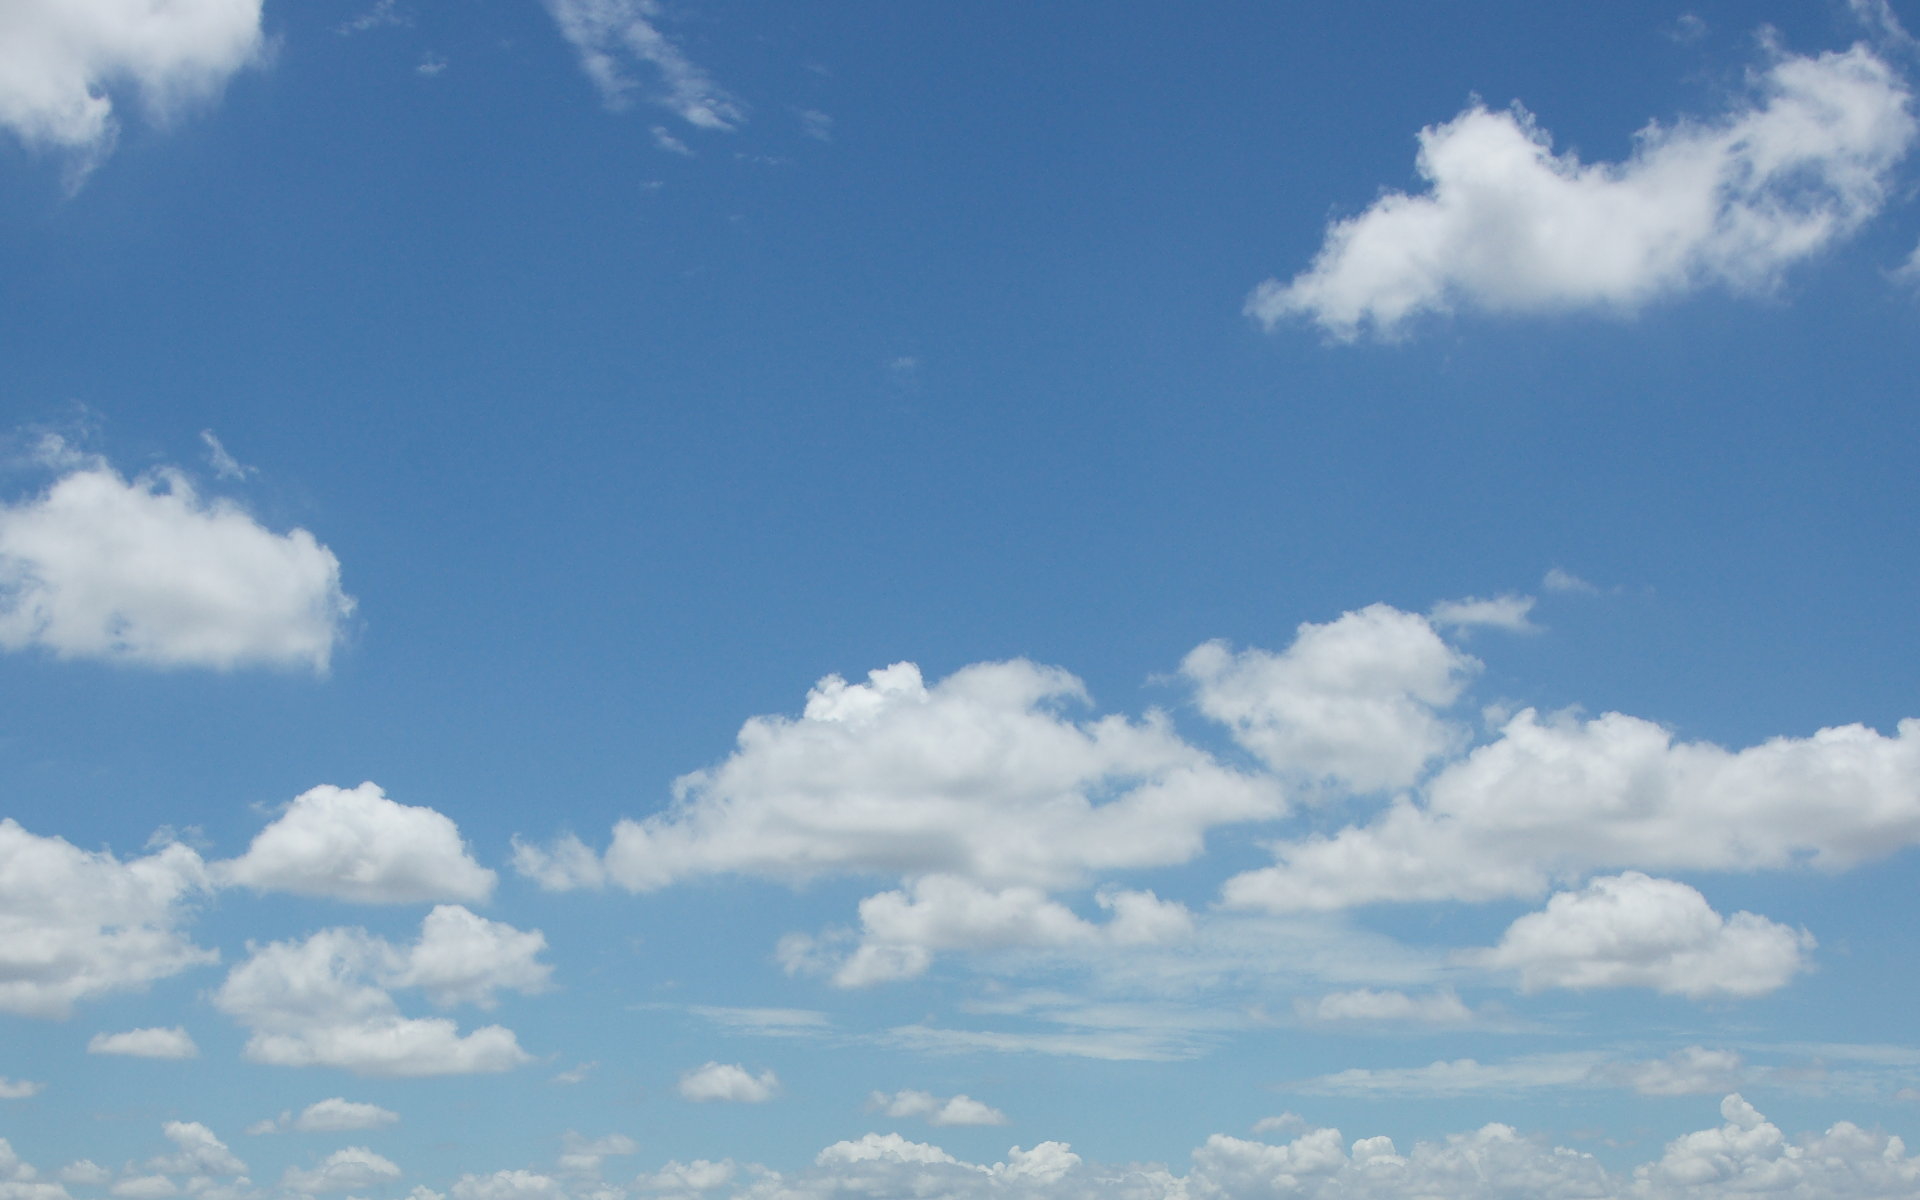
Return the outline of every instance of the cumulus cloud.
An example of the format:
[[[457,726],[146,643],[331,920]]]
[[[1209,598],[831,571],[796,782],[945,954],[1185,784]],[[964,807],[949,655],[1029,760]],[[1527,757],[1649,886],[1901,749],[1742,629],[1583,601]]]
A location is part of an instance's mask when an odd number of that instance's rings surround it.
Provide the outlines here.
[[[588,884],[601,877],[633,891],[648,891],[702,875],[732,873],[796,882],[828,874],[955,875],[986,886],[1079,887],[1094,870],[1181,864],[1199,855],[1208,828],[1278,815],[1285,803],[1271,784],[1228,770],[1177,736],[1162,713],[1135,722],[1116,715],[1077,723],[1060,710],[1086,701],[1081,682],[1060,669],[1019,661],[974,664],[929,687],[910,662],[873,671],[864,685],[829,676],[811,689],[801,718],[754,717],[741,728],[736,752],[720,765],[679,778],[670,810],[643,820],[622,820],[599,866],[592,865],[576,842],[562,841],[555,852],[521,843],[515,865],[547,886]]]
[[[1729,1050],[1689,1046],[1660,1059],[1621,1064],[1603,1071],[1602,1075],[1643,1095],[1660,1096],[1723,1094],[1741,1085],[1748,1072],[1742,1056]]]
[[[196,946],[178,929],[190,899],[208,887],[207,869],[197,853],[178,843],[170,843],[143,857],[122,862],[106,851],[83,851],[60,838],[35,836],[9,817],[0,819],[0,1011],[39,1017],[66,1017],[75,1002],[105,993],[140,989],[154,981],[217,960],[216,952]]]
[[[168,1121],[163,1126],[163,1133],[175,1146],[175,1151],[151,1159],[146,1165],[147,1169],[164,1175],[201,1175],[222,1176],[246,1174],[247,1166],[206,1125],[196,1122]]]
[[[1510,926],[1497,946],[1472,957],[1484,966],[1518,971],[1524,990],[1639,986],[1694,998],[1760,995],[1780,988],[1805,967],[1804,956],[1813,946],[1813,936],[1744,911],[1723,919],[1697,890],[1677,882],[1629,872],[1593,880],[1581,891],[1555,894],[1544,911],[1522,916]]]
[[[567,1200],[568,1194],[565,1184],[557,1179],[537,1172],[516,1169],[496,1171],[490,1174],[466,1174],[455,1182],[449,1190],[453,1200]]]
[[[1382,901],[1475,900],[1542,895],[1553,881],[1604,869],[1755,870],[1804,866],[1837,871],[1920,842],[1920,720],[1903,720],[1892,738],[1858,725],[1822,729],[1809,738],[1779,738],[1735,752],[1701,742],[1685,743],[1653,722],[1613,712],[1584,721],[1565,714],[1548,719],[1527,708],[1508,720],[1498,737],[1433,775],[1419,797],[1401,797],[1367,824],[1273,845],[1278,863],[1230,878],[1222,892],[1226,904],[1278,912],[1336,908]]]
[[[1475,104],[1450,122],[1421,130],[1416,167],[1427,188],[1421,194],[1387,193],[1360,215],[1334,223],[1311,267],[1287,283],[1269,279],[1251,294],[1246,311],[1269,328],[1290,317],[1308,317],[1333,336],[1348,341],[1368,332],[1389,337],[1418,314],[1470,307],[1505,313],[1590,308],[1629,312],[1659,298],[1716,283],[1742,292],[1767,288],[1787,268],[1845,238],[1880,210],[1916,134],[1909,91],[1896,71],[1865,46],[1809,57],[1779,53],[1751,78],[1751,100],[1717,120],[1647,125],[1624,162],[1593,164],[1553,151],[1550,137],[1522,107],[1496,112]]]
[[[1910,1194],[1920,1187],[1920,1160],[1906,1154],[1902,1140],[1840,1121],[1822,1134],[1790,1141],[1737,1093],[1724,1098],[1720,1109],[1725,1122],[1720,1128],[1690,1133],[1669,1143],[1661,1159],[1634,1170],[1636,1191],[1656,1196],[1743,1197],[1757,1194],[1841,1198]]]
[[[280,1184],[286,1191],[301,1195],[314,1195],[376,1188],[400,1177],[401,1169],[390,1160],[366,1148],[349,1146],[333,1152],[313,1168],[287,1167]]]
[[[903,1090],[893,1093],[874,1092],[869,1096],[868,1108],[896,1118],[918,1117],[935,1126],[997,1126],[1009,1123],[1005,1113],[982,1102],[961,1094],[943,1098],[928,1092],[915,1090]]]
[[[763,1103],[778,1095],[779,1083],[774,1071],[768,1069],[755,1076],[738,1064],[727,1064],[711,1061],[702,1066],[684,1073],[677,1084],[680,1095],[688,1100]]]
[[[182,1027],[156,1027],[138,1029],[117,1033],[94,1034],[87,1046],[87,1053],[163,1059],[185,1059],[197,1057],[199,1047]]]
[[[474,861],[453,820],[430,807],[402,805],[388,798],[375,783],[365,782],[351,790],[323,784],[298,796],[279,817],[257,835],[244,856],[219,865],[225,879],[248,887],[366,903],[409,903],[440,900],[483,902],[490,896],[497,876]]]
[[[609,108],[625,108],[638,85],[629,72],[635,64],[645,64],[657,77],[662,89],[650,98],[696,128],[728,131],[746,119],[745,107],[722,89],[658,28],[659,5],[652,0],[544,0],[544,5],[580,58],[581,65]]]
[[[249,665],[304,667],[324,673],[355,602],[341,590],[339,561],[304,528],[275,534],[230,499],[201,497],[185,475],[164,469],[128,481],[104,463],[88,459],[35,498],[0,507],[0,649],[42,648],[61,658],[85,658],[158,667],[204,667],[224,670]]]
[[[14,0],[0,8],[0,123],[27,144],[77,152],[85,164],[96,160],[111,148],[117,128],[115,101],[133,96],[154,118],[167,119],[187,104],[215,96],[234,73],[258,61],[262,47],[261,0],[182,0],[158,5],[138,0]]]
[[[302,1132],[340,1132],[361,1131],[389,1126],[399,1121],[399,1114],[375,1104],[349,1101],[339,1096],[315,1102],[296,1115],[289,1111],[275,1118],[262,1121],[248,1129],[250,1134],[268,1134],[290,1129]]]
[[[1426,994],[1410,994],[1399,990],[1362,988],[1329,993],[1313,999],[1301,998],[1295,1001],[1295,1012],[1301,1019],[1316,1023],[1402,1023],[1440,1025],[1466,1024],[1475,1020],[1475,1014],[1452,989],[1440,989]]]
[[[1289,649],[1278,654],[1256,648],[1237,652],[1220,642],[1209,643],[1188,654],[1180,669],[1194,687],[1196,704],[1205,715],[1226,725],[1240,743],[1278,771],[1329,778],[1362,790],[1402,787],[1412,783],[1428,763],[1461,745],[1465,732],[1440,714],[1457,699],[1481,664],[1444,642],[1426,618],[1378,603],[1325,624],[1302,623]]]
[[[361,929],[332,927],[301,940],[254,947],[248,960],[232,969],[213,1002],[252,1031],[244,1053],[253,1061],[288,1066],[331,1065],[367,1075],[420,1076],[503,1071],[531,1061],[509,1029],[493,1024],[462,1035],[452,1019],[404,1017],[389,988],[416,987],[442,1007],[464,1002],[490,1007],[499,988],[532,993],[545,989],[551,968],[535,959],[546,943],[538,931],[524,932],[481,918],[458,906],[437,906],[422,923],[421,938],[410,947],[398,947]]]

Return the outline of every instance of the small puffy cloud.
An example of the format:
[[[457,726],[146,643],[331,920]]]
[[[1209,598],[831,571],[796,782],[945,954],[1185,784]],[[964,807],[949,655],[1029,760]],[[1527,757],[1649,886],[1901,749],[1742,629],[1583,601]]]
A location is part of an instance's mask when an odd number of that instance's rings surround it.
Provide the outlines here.
[[[366,1148],[349,1146],[333,1152],[313,1168],[287,1167],[280,1184],[286,1191],[301,1195],[316,1195],[376,1188],[400,1177],[401,1169],[390,1160]]]
[[[252,665],[305,667],[324,674],[354,601],[341,590],[339,561],[304,528],[275,534],[229,499],[204,499],[178,471],[159,471],[128,481],[102,462],[88,460],[32,499],[0,507],[0,647],[11,650],[42,648],[62,658],[85,658],[158,667],[203,667],[223,670]]]
[[[779,1081],[770,1068],[755,1076],[742,1066],[711,1061],[702,1066],[684,1073],[678,1082],[678,1092],[686,1099],[699,1102],[714,1101],[761,1103],[771,1100],[779,1093]]]
[[[558,1165],[563,1174],[581,1178],[598,1178],[605,1158],[615,1156],[628,1156],[637,1152],[638,1147],[631,1138],[618,1133],[599,1138],[586,1138],[576,1132],[568,1131],[563,1138],[563,1151],[558,1161]]]
[[[176,1147],[175,1152],[152,1159],[147,1163],[147,1169],[166,1175],[213,1176],[243,1175],[247,1170],[246,1166],[206,1125],[196,1122],[168,1121],[163,1126],[163,1133]]]
[[[1723,1094],[1741,1085],[1746,1073],[1745,1062],[1737,1052],[1688,1046],[1662,1059],[1614,1065],[1600,1072],[1603,1077],[1628,1087],[1642,1095],[1663,1096]]]
[[[1647,125],[1626,161],[1591,165],[1552,150],[1550,137],[1522,107],[1494,112],[1476,104],[1449,122],[1420,131],[1417,170],[1429,187],[1419,195],[1389,192],[1359,215],[1333,224],[1312,266],[1287,283],[1268,279],[1248,299],[1247,312],[1269,328],[1290,317],[1308,317],[1333,336],[1348,341],[1368,332],[1391,337],[1418,314],[1470,307],[1503,313],[1589,308],[1629,312],[1659,298],[1717,283],[1738,290],[1766,289],[1783,271],[1849,235],[1880,210],[1916,133],[1909,90],[1896,70],[1863,45],[1846,51],[1809,57],[1780,54],[1752,79],[1753,100],[1718,120]]]
[[[971,665],[929,687],[910,662],[875,670],[862,685],[829,675],[811,690],[801,717],[759,716],[746,721],[731,758],[676,780],[674,804],[658,816],[620,822],[600,863],[575,840],[563,838],[552,850],[518,844],[516,868],[547,886],[581,886],[604,879],[633,891],[650,891],[690,878],[726,873],[795,882],[832,874],[951,875],[988,887],[1081,887],[1093,871],[1185,863],[1202,852],[1205,832],[1219,825],[1270,818],[1285,809],[1275,784],[1229,770],[1178,737],[1162,713],[1076,722],[1061,711],[1086,700],[1081,682],[1060,669],[1015,661]]]
[[[1429,762],[1460,746],[1465,733],[1439,714],[1454,703],[1480,663],[1443,642],[1426,618],[1378,603],[1325,624],[1303,623],[1289,649],[1279,654],[1255,648],[1237,652],[1216,641],[1190,652],[1180,669],[1194,687],[1199,710],[1230,728],[1236,740],[1278,772],[1330,778],[1361,790],[1396,788],[1412,784]]]
[[[1541,586],[1547,591],[1560,593],[1591,594],[1599,591],[1593,584],[1563,568],[1556,566],[1549,569],[1542,578]]]
[[[293,800],[282,814],[257,835],[243,856],[219,865],[225,880],[249,887],[365,903],[409,903],[440,900],[483,902],[490,896],[497,877],[473,859],[453,820],[432,808],[396,803],[371,781],[350,790],[328,785],[316,786]]]
[[[119,1055],[158,1059],[185,1059],[198,1057],[198,1047],[182,1027],[155,1027],[136,1029],[119,1033],[98,1033],[89,1040],[87,1052],[93,1054]]]
[[[1400,797],[1367,824],[1272,845],[1278,863],[1231,878],[1222,891],[1227,905],[1280,912],[1336,908],[1384,901],[1475,900],[1542,895],[1553,881],[1606,869],[1755,870],[1805,866],[1838,870],[1920,843],[1920,719],[1902,721],[1894,738],[1857,725],[1820,730],[1808,738],[1779,738],[1735,752],[1707,743],[1675,742],[1670,732],[1651,722],[1614,712],[1584,721],[1565,715],[1547,719],[1528,708],[1511,717],[1496,739],[1440,770],[1424,785],[1422,798]]]
[[[146,856],[122,862],[106,851],[84,851],[59,838],[32,835],[9,817],[0,820],[0,1011],[43,1017],[66,1017],[75,1002],[109,992],[141,989],[153,981],[217,960],[215,952],[195,946],[179,929],[188,900],[208,887],[206,866],[192,849],[173,842]]]
[[[1295,1012],[1301,1019],[1316,1023],[1399,1023],[1441,1025],[1467,1024],[1475,1020],[1475,1013],[1449,988],[1418,995],[1390,989],[1362,988],[1330,993],[1314,999],[1301,998],[1295,1002]]]
[[[399,1122],[399,1114],[375,1104],[349,1101],[343,1098],[336,1097],[319,1101],[307,1107],[291,1122],[292,1128],[304,1132],[338,1132],[359,1131],[384,1127]]]
[[[448,1190],[453,1200],[568,1200],[565,1184],[555,1178],[529,1170],[517,1169],[497,1171],[487,1175],[471,1174],[464,1175]]]
[[[919,1117],[936,1126],[995,1126],[1008,1124],[1008,1118],[1002,1111],[962,1094],[943,1098],[928,1092],[915,1090],[903,1090],[892,1094],[875,1092],[869,1098],[868,1107],[895,1118]]]
[[[443,1005],[465,1002],[488,1005],[499,988],[533,992],[545,989],[550,968],[533,958],[544,946],[544,937],[480,918],[456,906],[439,906],[423,921],[421,939],[409,947],[398,947],[357,928],[324,929],[302,940],[253,947],[250,959],[232,969],[213,1001],[251,1030],[245,1054],[253,1061],[288,1066],[330,1065],[372,1076],[420,1076],[504,1071],[531,1061],[510,1030],[494,1024],[463,1035],[451,1018],[406,1018],[388,988],[415,986]]]
[[[723,1186],[732,1181],[737,1169],[732,1160],[715,1161],[696,1159],[687,1163],[670,1161],[657,1171],[638,1177],[637,1186],[644,1191],[678,1194],[702,1193]]]
[[[1093,925],[1036,887],[985,888],[954,876],[932,875],[916,879],[905,889],[880,893],[860,901],[861,934],[859,943],[845,959],[832,966],[832,982],[847,988],[914,977],[926,971],[936,951],[1061,946],[1082,943],[1139,945],[1180,940],[1192,932],[1192,916],[1182,905],[1161,900],[1151,892],[1102,890],[1096,900],[1115,915],[1106,925]]]
[[[0,1100],[15,1100],[32,1098],[44,1090],[44,1083],[36,1081],[18,1080],[0,1076]]]
[[[1522,916],[1511,925],[1497,946],[1472,957],[1483,966],[1517,971],[1524,990],[1639,986],[1696,999],[1719,996],[1754,996],[1779,989],[1806,967],[1804,956],[1814,945],[1812,936],[1745,911],[1723,919],[1697,890],[1677,882],[1631,872],[1596,879],[1580,891],[1555,894],[1544,911]]]
[[[694,127],[711,130],[731,130],[746,119],[745,107],[715,84],[656,24],[661,8],[652,0],[544,0],[544,5],[580,58],[581,65],[609,108],[625,108],[638,85],[629,72],[635,64],[645,64],[657,77],[662,89],[650,98]]]
[[[29,146],[46,146],[78,153],[84,162],[95,161],[111,148],[117,129],[115,101],[132,96],[156,118],[165,120],[187,104],[216,95],[234,73],[258,61],[262,47],[261,0],[181,0],[159,5],[131,0],[12,0],[0,8],[0,123]]]
[[[1533,632],[1538,628],[1528,619],[1536,601],[1530,596],[1506,595],[1489,599],[1469,598],[1441,602],[1435,606],[1430,615],[1432,622],[1439,627],[1463,630],[1479,627],[1499,628],[1515,632]]]
[[[68,1164],[60,1170],[59,1177],[62,1182],[79,1186],[102,1186],[112,1179],[112,1171],[88,1159],[81,1159]]]

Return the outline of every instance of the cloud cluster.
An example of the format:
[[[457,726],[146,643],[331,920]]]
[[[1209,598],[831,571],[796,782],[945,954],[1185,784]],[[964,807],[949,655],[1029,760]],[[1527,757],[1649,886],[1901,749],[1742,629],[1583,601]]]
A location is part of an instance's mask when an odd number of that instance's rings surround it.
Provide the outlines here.
[[[1360,215],[1334,223],[1311,267],[1287,283],[1268,279],[1249,298],[1246,311],[1270,328],[1289,317],[1308,317],[1337,339],[1394,334],[1416,315],[1466,306],[1503,313],[1588,308],[1630,311],[1658,298],[1716,282],[1740,291],[1766,288],[1788,267],[1843,239],[1879,211],[1894,186],[1893,172],[1916,138],[1910,93],[1896,70],[1865,46],[1810,57],[1779,54],[1753,78],[1751,102],[1715,121],[1646,126],[1623,163],[1589,164],[1552,151],[1550,137],[1523,108],[1494,112],[1478,105],[1420,133],[1417,169],[1428,188],[1420,194],[1388,192]]]
[[[403,1016],[392,990],[416,989],[441,1008],[465,1003],[491,1008],[500,989],[534,994],[547,988],[551,967],[536,958],[545,947],[544,935],[484,919],[459,906],[441,905],[427,914],[418,941],[402,948],[357,928],[326,928],[303,939],[254,947],[248,960],[235,967],[213,997],[215,1005],[250,1029],[245,1055],[256,1062],[288,1066],[332,1066],[371,1076],[421,1076],[503,1071],[531,1061],[510,1030],[493,1024],[462,1035],[453,1019]]]
[[[162,5],[136,0],[12,0],[0,8],[0,123],[29,145],[55,147],[80,153],[83,161],[95,161],[109,150],[116,135],[115,96],[131,93],[155,118],[166,119],[191,102],[217,94],[233,74],[258,60],[262,45],[261,0],[176,0]]]
[[[230,500],[202,498],[184,474],[161,470],[129,481],[99,461],[87,461],[61,476],[42,496],[0,507],[0,649],[42,648],[61,658],[86,658],[159,667],[205,667],[224,670],[251,665],[302,667],[324,673],[355,602],[341,590],[339,561],[304,528],[275,534]]]

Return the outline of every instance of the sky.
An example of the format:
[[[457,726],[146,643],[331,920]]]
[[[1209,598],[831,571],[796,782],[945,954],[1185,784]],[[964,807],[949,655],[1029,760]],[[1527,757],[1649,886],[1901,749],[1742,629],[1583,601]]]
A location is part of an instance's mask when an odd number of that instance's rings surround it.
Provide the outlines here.
[[[1920,8],[1883,1],[1174,5],[707,0],[9,0],[0,11],[0,1200],[617,1200],[1461,1198],[1919,1197],[1920,628],[1914,623],[1920,329]]]

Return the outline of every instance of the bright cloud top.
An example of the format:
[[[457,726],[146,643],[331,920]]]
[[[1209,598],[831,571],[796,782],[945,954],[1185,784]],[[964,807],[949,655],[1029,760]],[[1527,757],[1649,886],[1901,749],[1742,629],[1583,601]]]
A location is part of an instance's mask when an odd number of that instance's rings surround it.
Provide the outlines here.
[[[544,935],[486,920],[459,906],[441,905],[427,915],[416,943],[402,948],[357,928],[329,928],[299,940],[256,947],[247,961],[235,967],[214,996],[214,1004],[252,1030],[245,1053],[252,1061],[285,1066],[331,1066],[376,1076],[424,1076],[503,1071],[531,1061],[509,1029],[492,1024],[462,1036],[452,1019],[403,1017],[391,990],[417,988],[435,1005],[492,1008],[501,989],[533,994],[547,989],[552,967],[537,960],[546,945]]]
[[[1894,70],[1864,46],[1814,57],[1781,56],[1754,79],[1755,101],[1717,121],[1647,126],[1626,162],[1594,165],[1552,152],[1550,137],[1523,108],[1498,113],[1476,105],[1449,122],[1420,132],[1417,170],[1429,187],[1423,194],[1388,193],[1360,215],[1334,224],[1312,266],[1287,284],[1268,279],[1249,298],[1246,311],[1270,328],[1284,319],[1303,315],[1342,341],[1370,332],[1389,337],[1416,315],[1464,306],[1506,313],[1592,307],[1628,312],[1660,297],[1717,282],[1737,290],[1764,289],[1787,267],[1846,237],[1879,211],[1893,185],[1892,172],[1916,137],[1908,90]]]
[[[29,145],[49,145],[97,155],[111,147],[117,126],[113,95],[127,89],[153,114],[164,119],[183,105],[216,94],[234,73],[256,61],[261,49],[261,0],[179,0],[161,5],[144,0],[13,0],[0,7],[0,122]]]
[[[756,1076],[740,1065],[711,1061],[687,1072],[680,1079],[678,1089],[681,1097],[698,1102],[720,1101],[743,1103],[765,1103],[779,1094],[779,1080],[770,1068]]]
[[[373,904],[449,901],[484,902],[492,892],[497,876],[472,858],[453,820],[431,808],[402,805],[386,797],[377,785],[368,781],[351,790],[321,784],[297,797],[277,819],[257,834],[245,855],[218,866],[226,881],[253,888]]]
[[[563,35],[578,53],[582,67],[610,108],[624,108],[637,85],[629,73],[631,64],[644,63],[657,74],[664,88],[654,100],[697,129],[730,130],[746,118],[743,106],[714,83],[707,74],[656,26],[660,8],[653,0],[543,0]]]
[[[224,670],[253,665],[304,667],[324,674],[354,601],[341,590],[339,561],[304,528],[274,534],[229,499],[203,499],[179,472],[161,471],[129,481],[103,463],[93,462],[65,474],[41,497],[0,507],[0,647],[11,650],[40,647],[62,658],[87,658],[160,667],[204,667]]]

